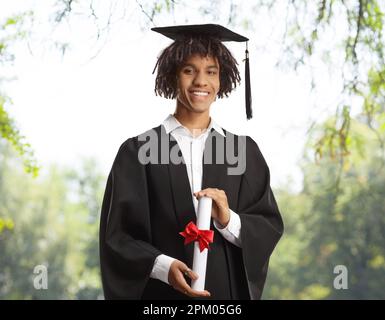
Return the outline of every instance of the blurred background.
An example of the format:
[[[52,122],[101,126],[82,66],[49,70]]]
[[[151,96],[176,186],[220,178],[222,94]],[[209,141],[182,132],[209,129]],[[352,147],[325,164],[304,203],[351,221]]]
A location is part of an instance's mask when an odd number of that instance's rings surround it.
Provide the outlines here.
[[[381,0],[254,0],[193,1],[111,0],[28,0],[20,1],[2,0],[0,4],[0,299],[103,299],[99,267],[98,240],[100,209],[107,176],[118,149],[123,141],[160,124],[175,107],[175,101],[155,96],[153,71],[157,56],[171,41],[149,30],[154,26],[202,23],[219,23],[249,38],[249,46],[254,118],[248,122],[244,115],[244,81],[227,99],[218,99],[213,105],[211,115],[224,128],[234,133],[251,136],[258,144],[270,168],[273,188],[285,223],[285,233],[272,256],[263,299],[385,299],[385,273],[385,70],[384,25],[385,3]],[[244,43],[225,43],[237,59],[242,77],[244,73]],[[47,269],[47,288],[36,288],[37,266]]]

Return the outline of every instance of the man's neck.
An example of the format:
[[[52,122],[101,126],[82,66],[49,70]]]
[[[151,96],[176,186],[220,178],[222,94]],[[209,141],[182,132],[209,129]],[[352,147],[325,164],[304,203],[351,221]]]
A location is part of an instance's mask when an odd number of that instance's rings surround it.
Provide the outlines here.
[[[174,115],[175,118],[195,136],[199,135],[203,131],[207,129],[209,125],[211,120],[210,119],[209,111],[202,113],[198,113],[189,111],[184,108],[177,108],[173,115]]]

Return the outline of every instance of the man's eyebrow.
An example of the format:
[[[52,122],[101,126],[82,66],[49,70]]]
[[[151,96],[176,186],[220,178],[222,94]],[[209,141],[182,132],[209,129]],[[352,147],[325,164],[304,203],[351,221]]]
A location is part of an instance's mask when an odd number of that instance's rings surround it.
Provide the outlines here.
[[[181,66],[183,67],[191,67],[195,68],[197,67],[193,64],[189,63],[186,63]],[[217,65],[210,65],[206,67],[206,69],[210,69],[214,68],[219,69]]]

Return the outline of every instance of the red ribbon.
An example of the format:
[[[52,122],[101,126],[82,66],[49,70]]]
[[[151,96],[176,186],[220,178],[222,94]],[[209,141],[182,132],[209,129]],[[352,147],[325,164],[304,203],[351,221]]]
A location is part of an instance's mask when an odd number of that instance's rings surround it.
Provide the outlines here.
[[[198,229],[196,225],[192,221],[187,224],[187,225],[184,231],[180,232],[179,234],[186,238],[185,239],[184,244],[186,245],[193,241],[197,241],[199,242],[199,246],[201,253],[205,248],[209,249],[209,243],[213,242],[214,235],[214,231],[210,230],[202,230]]]

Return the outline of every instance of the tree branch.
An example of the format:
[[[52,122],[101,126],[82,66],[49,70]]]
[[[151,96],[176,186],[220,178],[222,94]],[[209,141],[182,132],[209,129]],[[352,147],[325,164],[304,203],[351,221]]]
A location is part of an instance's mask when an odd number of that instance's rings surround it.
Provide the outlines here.
[[[355,37],[354,42],[351,49],[352,51],[354,65],[358,63],[356,48],[359,38],[361,29],[363,14],[363,1],[365,0],[359,0],[358,16],[356,22],[357,26],[356,27],[356,33]]]
[[[155,27],[155,24],[153,20],[154,14],[151,15],[151,16],[146,12],[141,3],[138,2],[138,0],[135,0],[138,5],[140,8],[142,12],[151,22]]]

